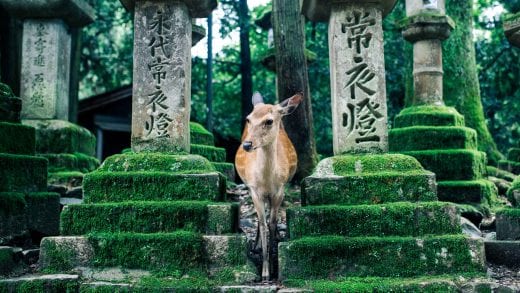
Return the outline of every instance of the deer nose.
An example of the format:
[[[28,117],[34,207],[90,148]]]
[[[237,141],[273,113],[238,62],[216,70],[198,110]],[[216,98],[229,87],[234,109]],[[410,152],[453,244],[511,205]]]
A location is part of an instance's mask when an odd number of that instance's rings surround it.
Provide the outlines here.
[[[252,141],[244,141],[242,147],[243,145],[243,149],[248,152],[252,150],[252,145],[253,147]]]

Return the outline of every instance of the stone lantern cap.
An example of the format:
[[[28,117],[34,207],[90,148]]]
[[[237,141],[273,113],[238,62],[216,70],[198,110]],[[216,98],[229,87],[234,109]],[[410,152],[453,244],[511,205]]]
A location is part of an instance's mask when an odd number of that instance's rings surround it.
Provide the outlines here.
[[[404,28],[403,33],[403,37],[408,41],[412,42],[429,39],[435,39],[444,40],[448,38],[451,32],[455,27],[455,22],[448,16],[439,14],[423,13],[405,18],[401,23],[402,27]]]
[[[390,13],[393,9],[397,1],[398,0],[369,0],[371,1],[363,0],[303,0],[301,6],[301,13],[305,15],[308,19],[312,21],[323,22],[327,22],[330,16],[331,12],[331,7],[333,3],[337,3],[358,4],[362,5],[365,4],[378,4],[382,6],[383,12],[383,17]]]
[[[189,10],[190,14],[192,18],[204,18],[208,17],[211,12],[217,7],[217,0],[181,0],[177,2],[184,2],[187,6]],[[133,11],[135,6],[135,2],[139,0],[137,0],[120,0],[123,6],[129,11]],[[144,1],[155,2],[157,1],[151,0],[141,0],[139,1]]]
[[[45,19],[61,19],[70,27],[83,27],[93,22],[95,18],[95,14],[94,9],[83,0],[0,0],[0,6],[2,6],[8,11],[20,18]]]
[[[507,16],[504,20],[504,31],[506,36],[511,44],[517,47],[520,47],[520,13],[515,13],[517,14]]]
[[[192,47],[194,46],[206,36],[206,31],[204,27],[202,26],[193,24],[192,27]]]

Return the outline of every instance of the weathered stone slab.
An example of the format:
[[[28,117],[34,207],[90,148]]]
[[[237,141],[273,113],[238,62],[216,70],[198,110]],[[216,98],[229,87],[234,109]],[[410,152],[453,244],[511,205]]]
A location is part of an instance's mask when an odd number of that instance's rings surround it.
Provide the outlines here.
[[[337,2],[360,3],[364,3],[364,1],[356,0],[303,0],[301,3],[301,13],[305,15],[309,19],[313,21],[323,22],[327,22],[331,14],[331,8],[333,3]],[[383,12],[383,15],[386,15],[391,12],[397,1],[395,0],[385,1],[387,0],[375,0],[370,3],[379,4]]]
[[[355,3],[335,3],[332,8],[329,24],[329,37],[332,105],[333,143],[334,154],[354,153],[387,152],[388,146],[386,92],[383,45],[382,16],[381,7],[374,3]]]
[[[499,241],[491,240],[485,242],[486,260],[491,263],[498,265],[503,265],[511,268],[516,269],[520,268],[520,241]]]
[[[496,230],[497,240],[520,240],[520,209],[505,209],[496,213]]]
[[[64,22],[58,19],[48,20],[37,19],[39,20],[28,19],[24,21],[20,96],[23,100],[22,119],[57,119],[68,120],[69,103],[71,37]]]
[[[172,1],[137,1],[134,20],[135,39],[134,46],[133,101],[132,118],[132,149],[136,152],[145,151],[168,152],[189,152],[190,148],[189,122],[190,110],[191,80],[191,50],[192,32],[191,20],[186,4]]]

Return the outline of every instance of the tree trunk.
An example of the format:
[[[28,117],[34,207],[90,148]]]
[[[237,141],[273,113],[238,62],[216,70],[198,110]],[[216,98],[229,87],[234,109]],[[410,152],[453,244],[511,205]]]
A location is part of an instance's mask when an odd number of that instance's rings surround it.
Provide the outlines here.
[[[253,107],[251,100],[253,94],[252,89],[251,58],[251,54],[249,41],[250,19],[249,9],[247,4],[247,0],[239,0],[238,15],[239,19],[240,39],[240,57],[241,61],[240,65],[241,81],[241,100],[242,104],[241,111],[242,118],[241,122],[243,127],[247,115],[252,111]]]
[[[273,0],[273,22],[276,64],[277,84],[277,96],[280,101],[284,100],[299,92],[303,93],[304,99],[295,112],[288,116],[283,120],[284,126],[298,154],[298,166],[294,180],[298,182],[302,179],[310,175],[317,162],[317,157],[313,127],[312,110],[305,53],[305,45],[304,22],[303,16],[299,13],[299,0]]]
[[[212,44],[212,29],[213,25],[212,20],[212,12],[208,17],[207,22],[208,26],[207,35],[207,73],[206,94],[207,92],[206,101],[207,108],[206,123],[206,127],[208,131],[213,132],[213,105],[212,107],[213,101],[213,74],[212,69],[213,71]]]

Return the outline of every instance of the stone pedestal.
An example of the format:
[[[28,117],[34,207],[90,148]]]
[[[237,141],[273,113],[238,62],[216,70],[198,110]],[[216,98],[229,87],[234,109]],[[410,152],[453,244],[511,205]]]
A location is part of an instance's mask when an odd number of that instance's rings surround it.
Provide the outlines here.
[[[403,22],[405,26],[403,32],[403,37],[414,45],[413,57],[414,93],[411,106],[403,110],[396,118],[393,129],[389,132],[390,151],[403,153],[415,157],[426,169],[436,173],[438,182],[438,195],[440,200],[461,203],[482,204],[488,206],[496,200],[496,187],[490,182],[483,179],[487,161],[485,153],[478,151],[477,134],[473,129],[464,126],[464,117],[453,108],[444,106],[443,93],[442,41],[448,38],[451,31],[454,27],[454,23],[445,13],[445,1],[437,1],[434,6],[432,2],[427,4],[414,0],[407,0],[406,5],[407,18]]]
[[[6,9],[23,20],[22,66],[21,71],[21,97],[24,104],[21,115],[24,124],[36,128],[36,152],[49,160],[49,183],[52,189],[58,191],[64,195],[71,192],[78,193],[76,189],[80,187],[83,174],[94,170],[100,163],[94,158],[95,146],[95,137],[87,130],[67,121],[71,119],[69,110],[71,65],[71,29],[85,26],[92,22],[94,13],[91,7],[82,1],[73,0],[27,1],[0,0]]]

